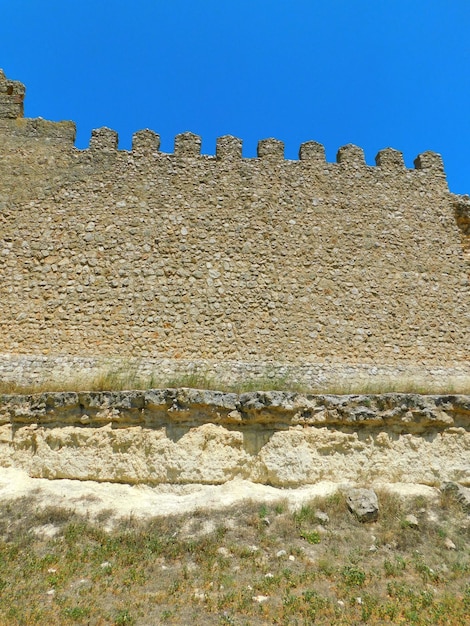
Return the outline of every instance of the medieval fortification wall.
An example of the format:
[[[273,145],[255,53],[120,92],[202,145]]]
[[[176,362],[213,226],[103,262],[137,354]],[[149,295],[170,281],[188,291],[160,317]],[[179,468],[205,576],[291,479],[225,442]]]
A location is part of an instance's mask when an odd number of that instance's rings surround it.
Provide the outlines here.
[[[440,155],[427,151],[417,157],[414,169],[406,169],[401,153],[391,149],[380,151],[374,167],[366,165],[362,150],[350,144],[339,149],[336,163],[326,163],[323,146],[311,141],[300,146],[299,160],[285,160],[282,142],[270,138],[259,142],[257,158],[242,158],[240,139],[220,137],[215,156],[200,155],[201,139],[188,132],[176,137],[173,155],[159,152],[159,136],[147,129],[134,134],[132,151],[118,150],[117,133],[105,128],[93,132],[88,150],[75,149],[75,124],[23,118],[24,85],[7,79],[0,70],[0,381],[31,382],[71,379],[76,386],[77,374],[92,374],[106,361],[117,369],[131,365],[148,376],[203,370],[221,381],[255,379],[270,371],[311,388],[376,376],[427,378],[431,388],[442,388],[446,395],[383,394],[338,396],[288,392],[232,393],[166,389],[137,392],[0,394],[0,467],[20,468],[35,477],[156,484],[220,484],[237,478],[282,487],[294,487],[319,481],[414,482],[432,486],[451,480],[469,486],[470,397],[448,394],[447,376],[467,390],[470,377],[470,296],[469,287],[470,199],[449,193]]]
[[[375,167],[367,166],[361,149],[350,144],[339,149],[336,163],[326,162],[323,147],[314,141],[301,144],[298,160],[285,160],[283,143],[272,138],[258,142],[258,158],[242,158],[240,140],[229,136],[219,138],[215,156],[200,155],[201,138],[188,132],[176,137],[173,155],[159,152],[159,136],[147,129],[134,134],[132,151],[117,150],[117,133],[106,128],[93,131],[88,150],[74,148],[75,124],[23,118],[24,86],[0,75],[0,353],[18,355],[134,356],[175,359],[315,363],[466,366],[470,349],[470,297],[468,277],[469,199],[449,193],[440,156],[429,151],[417,156],[414,169],[406,169],[401,153],[389,148],[378,153]]]

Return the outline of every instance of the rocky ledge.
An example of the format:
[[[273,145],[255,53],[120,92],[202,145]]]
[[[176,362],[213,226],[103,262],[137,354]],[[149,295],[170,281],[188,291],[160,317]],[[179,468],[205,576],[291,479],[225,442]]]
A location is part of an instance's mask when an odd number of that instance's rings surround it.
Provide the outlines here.
[[[323,480],[358,482],[382,481],[419,483],[434,486],[447,481],[470,485],[470,396],[399,394],[333,396],[271,391],[239,394],[183,388],[111,392],[71,392],[0,396],[0,466],[22,468],[35,477],[157,484],[180,484],[193,483],[220,484],[236,478],[282,487],[302,486]]]
[[[328,426],[338,428],[382,427],[391,428],[396,432],[422,433],[434,429],[470,426],[470,395],[426,395],[397,393],[354,395],[318,395],[276,391],[237,393],[182,388],[178,389],[160,389],[111,392],[54,392],[26,395],[0,395],[0,424],[77,425],[99,426],[109,422],[119,427],[138,426],[153,428],[170,423],[192,427],[207,423],[221,424],[227,426],[249,427],[256,424],[276,429],[292,426]]]

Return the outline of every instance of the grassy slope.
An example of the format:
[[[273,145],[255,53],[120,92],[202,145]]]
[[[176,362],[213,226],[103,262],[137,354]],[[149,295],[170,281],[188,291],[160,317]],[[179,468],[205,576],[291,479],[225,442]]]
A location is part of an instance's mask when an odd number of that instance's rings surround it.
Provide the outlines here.
[[[385,492],[378,494],[381,508],[378,523],[361,524],[348,512],[343,494],[313,502],[296,513],[289,512],[284,502],[272,506],[249,504],[241,508],[140,521],[128,519],[113,527],[103,514],[100,520],[88,521],[65,509],[43,507],[38,499],[21,499],[2,506],[0,517],[0,625],[30,624],[197,624],[259,625],[264,624],[366,624],[467,625],[470,621],[470,519],[449,494],[442,495],[440,502],[402,500]],[[322,527],[315,515],[317,508],[329,514],[330,521]],[[409,511],[418,517],[419,527],[414,529],[404,518]],[[446,540],[452,540],[456,549],[446,548]]]

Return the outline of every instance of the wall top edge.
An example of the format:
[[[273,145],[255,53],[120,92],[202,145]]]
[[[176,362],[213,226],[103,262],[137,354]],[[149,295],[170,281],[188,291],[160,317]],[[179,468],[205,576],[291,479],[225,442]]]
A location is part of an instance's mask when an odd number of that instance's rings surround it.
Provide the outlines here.
[[[76,131],[75,123],[67,121],[57,122],[48,121],[41,118],[23,118],[23,104],[26,88],[21,82],[8,79],[0,68],[0,135],[14,137],[23,142],[31,140],[71,145],[75,145]],[[118,133],[111,129],[104,127],[92,131],[88,149],[96,156],[101,153],[105,155],[115,152],[127,152],[118,150]],[[132,155],[149,157],[163,154],[160,150],[160,136],[152,130],[144,129],[133,134]],[[207,156],[201,154],[202,137],[190,132],[184,132],[175,136],[173,156],[183,159],[188,159]],[[253,161],[242,157],[242,140],[234,136],[226,135],[217,139],[215,160],[228,162]],[[284,142],[274,138],[268,138],[258,141],[256,159],[272,163],[287,161],[284,156]],[[369,167],[366,163],[363,150],[357,146],[348,144],[339,148],[336,157],[336,163],[349,168],[359,169]],[[402,152],[389,147],[378,152],[375,158],[375,165],[383,170],[406,171]],[[418,155],[414,161],[415,169],[428,171],[439,178],[444,178],[444,169],[441,155],[430,150]],[[308,141],[301,144],[298,155],[298,160],[306,163],[326,164],[324,145],[314,141]]]
[[[218,137],[216,141],[216,155],[201,154],[202,138],[191,132],[184,132],[176,135],[174,142],[174,153],[168,153],[160,151],[160,135],[149,129],[138,130],[133,136],[131,151],[118,149],[118,133],[106,126],[92,131],[88,149],[79,150],[80,153],[89,153],[94,157],[127,154],[142,158],[153,159],[173,157],[187,161],[194,159],[220,161],[235,164],[239,162],[293,163],[300,162],[318,165],[332,165],[326,159],[324,146],[316,141],[307,141],[301,144],[298,155],[298,160],[284,158],[284,142],[274,138],[269,138],[258,141],[256,157],[242,157],[243,141],[239,138],[229,135]],[[375,167],[366,164],[363,148],[348,143],[338,149],[335,164],[354,169],[377,169],[401,172],[421,170],[443,178],[444,168],[441,155],[432,151],[426,151],[418,155],[414,161],[414,169],[406,167],[402,152],[390,147],[380,150],[375,157]],[[35,142],[56,143],[69,147],[74,147],[76,135],[76,126],[74,122],[68,121],[53,122],[39,118],[21,118],[15,119],[0,119],[0,136],[6,136],[34,146]]]

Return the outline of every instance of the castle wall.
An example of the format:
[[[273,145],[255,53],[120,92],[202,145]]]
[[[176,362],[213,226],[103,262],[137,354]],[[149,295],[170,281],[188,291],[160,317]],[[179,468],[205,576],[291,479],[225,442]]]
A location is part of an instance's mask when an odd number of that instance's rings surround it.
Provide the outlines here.
[[[422,153],[411,171],[404,166],[401,153],[388,149],[378,153],[376,167],[366,166],[361,149],[351,145],[339,149],[337,163],[326,163],[321,145],[311,142],[302,145],[298,161],[284,160],[282,143],[275,140],[260,141],[257,159],[241,158],[241,141],[228,136],[218,140],[216,156],[200,155],[200,137],[187,133],[176,137],[173,155],[159,152],[159,137],[150,131],[136,133],[132,151],[117,150],[117,134],[105,128],[94,132],[88,150],[74,148],[75,127],[72,123],[0,118],[0,353],[55,355],[134,356],[185,359],[302,362],[446,364],[468,363],[470,327],[468,269],[464,256],[462,224],[469,222],[466,202],[449,193],[439,155]]]

